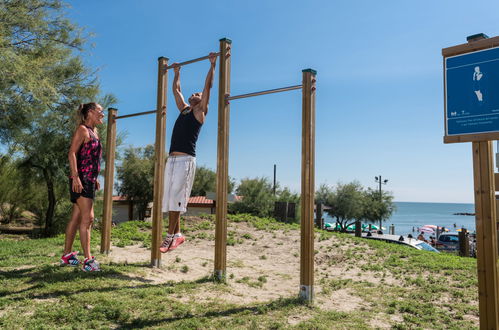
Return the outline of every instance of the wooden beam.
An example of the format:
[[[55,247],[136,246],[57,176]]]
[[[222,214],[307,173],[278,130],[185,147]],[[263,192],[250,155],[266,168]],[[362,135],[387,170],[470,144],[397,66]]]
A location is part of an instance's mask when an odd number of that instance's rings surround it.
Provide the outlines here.
[[[154,186],[153,199],[153,221],[152,236],[151,259],[151,265],[154,267],[161,267],[161,254],[159,250],[162,239],[163,216],[162,207],[162,202],[164,190],[165,150],[166,122],[166,110],[167,98],[166,94],[167,80],[167,73],[166,68],[168,64],[168,59],[161,56],[158,60],[158,77],[157,98],[155,152]]]
[[[475,200],[477,252],[477,263],[479,295],[479,305],[480,329],[499,329],[499,300],[497,258],[498,258],[497,243],[496,212],[495,185],[494,186],[492,151],[493,149],[491,140],[484,142],[473,142],[472,146],[473,150],[473,159]]]
[[[302,93],[302,159],[301,182],[301,244],[300,279],[300,289],[299,294],[300,298],[307,302],[312,302],[314,295],[314,207],[315,181],[315,105],[316,83],[316,71],[309,69],[303,70]]]
[[[463,135],[449,136],[444,136],[444,143],[452,143],[473,142],[488,141],[495,140],[499,140],[499,132],[494,132],[490,133],[470,134]]]
[[[458,45],[442,49],[442,54],[444,57],[448,57],[476,51],[499,46],[499,36],[496,37],[474,41],[463,44]]]
[[[104,254],[109,254],[110,250],[111,242],[112,209],[112,198],[114,178],[114,167],[116,143],[116,121],[117,109],[109,108],[108,111],[106,147],[105,179],[104,186],[103,210],[101,233],[101,243],[100,252]]]
[[[231,44],[231,40],[225,38],[220,40],[219,75],[218,116],[217,158],[216,195],[216,219],[215,242],[214,278],[220,281],[225,281],[226,277],[226,269],[227,253],[226,249],[227,235],[227,204],[228,180],[229,130],[230,105],[225,96],[230,94]]]

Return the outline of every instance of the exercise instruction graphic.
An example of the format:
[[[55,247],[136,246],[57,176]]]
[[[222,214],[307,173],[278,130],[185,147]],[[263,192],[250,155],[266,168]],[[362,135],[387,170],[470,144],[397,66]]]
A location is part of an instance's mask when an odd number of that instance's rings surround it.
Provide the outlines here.
[[[446,135],[476,134],[478,133],[499,132],[499,47],[445,58],[445,72],[446,107],[445,111],[447,127]]]
[[[477,65],[474,69],[473,75],[474,87],[474,91],[477,97],[479,102],[483,102],[483,95],[481,91],[480,85],[480,81],[483,76],[483,74],[480,70],[480,67],[478,66]]]

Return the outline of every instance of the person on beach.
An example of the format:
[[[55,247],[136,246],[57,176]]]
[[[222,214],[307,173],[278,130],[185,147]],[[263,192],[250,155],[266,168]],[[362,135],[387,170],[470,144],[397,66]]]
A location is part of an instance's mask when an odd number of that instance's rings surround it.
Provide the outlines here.
[[[66,227],[64,253],[61,259],[61,265],[78,266],[80,262],[77,257],[78,252],[72,252],[72,248],[77,230],[79,229],[80,239],[85,258],[83,262],[82,271],[100,271],[99,264],[91,254],[90,249],[91,228],[94,218],[93,202],[95,195],[95,191],[100,189],[100,184],[98,180],[102,150],[102,146],[97,133],[96,125],[102,124],[104,115],[102,108],[99,104],[93,102],[80,105],[77,111],[78,125],[72,139],[68,155],[70,171],[69,182],[70,194],[70,198],[73,205],[72,214],[69,222]]]
[[[424,234],[423,232],[422,232],[418,235],[417,239],[425,242],[429,242],[425,239]]]
[[[209,53],[210,68],[206,77],[203,93],[198,92],[191,95],[188,100],[189,104],[186,103],[181,92],[180,81],[180,67],[177,62],[172,64],[175,74],[172,87],[177,107],[180,112],[173,129],[169,153],[165,170],[164,195],[162,203],[163,212],[168,212],[169,224],[168,233],[160,247],[160,252],[165,253],[174,249],[185,242],[185,238],[180,232],[180,214],[185,212],[190,195],[194,179],[196,164],[196,144],[200,130],[206,119],[211,88],[212,88],[217,55],[216,53]]]

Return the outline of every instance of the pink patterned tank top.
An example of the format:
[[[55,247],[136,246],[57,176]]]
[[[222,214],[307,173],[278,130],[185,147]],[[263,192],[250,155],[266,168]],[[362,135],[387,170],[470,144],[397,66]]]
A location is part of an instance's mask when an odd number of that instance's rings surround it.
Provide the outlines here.
[[[92,128],[85,126],[89,133],[91,139],[87,142],[82,144],[76,156],[77,160],[77,167],[80,179],[83,181],[95,182],[98,176],[100,169],[100,161],[102,153],[102,146],[100,141],[94,133]]]

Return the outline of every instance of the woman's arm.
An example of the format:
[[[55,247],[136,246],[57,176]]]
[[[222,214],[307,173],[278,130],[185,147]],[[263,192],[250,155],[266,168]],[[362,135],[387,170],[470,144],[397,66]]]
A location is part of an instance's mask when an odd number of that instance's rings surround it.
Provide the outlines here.
[[[81,146],[88,137],[89,140],[89,134],[85,127],[80,125],[77,129],[73,137],[70,148],[68,153],[68,157],[70,170],[70,176],[73,180],[72,188],[74,192],[80,193],[82,189],[82,185],[78,175],[76,154]]]

